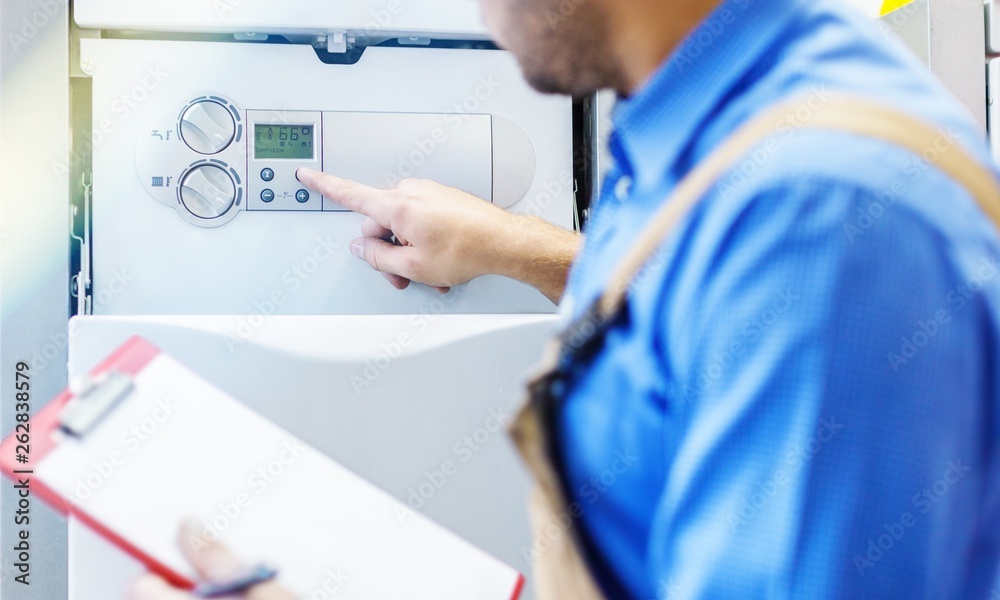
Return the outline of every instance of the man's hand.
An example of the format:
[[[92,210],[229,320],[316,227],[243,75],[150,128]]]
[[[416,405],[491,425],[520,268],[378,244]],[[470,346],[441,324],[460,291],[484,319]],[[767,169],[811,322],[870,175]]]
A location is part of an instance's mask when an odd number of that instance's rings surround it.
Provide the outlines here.
[[[561,298],[569,267],[579,247],[580,235],[555,227],[537,218],[513,215],[469,194],[426,180],[402,180],[393,190],[381,190],[307,169],[300,169],[296,175],[303,184],[348,209],[366,215],[361,237],[350,243],[351,251],[381,273],[399,290],[414,281],[444,290],[486,274],[504,275],[533,285],[554,302]]]
[[[214,582],[226,582],[246,572],[246,567],[226,548],[215,541],[208,541],[199,535],[197,524],[183,525],[179,541],[184,553],[202,578]],[[172,587],[162,579],[153,575],[148,575],[141,578],[134,583],[129,595],[129,600],[196,600],[196,596],[189,593]],[[274,582],[266,582],[250,588],[246,594],[239,597],[248,600],[296,600],[295,596]],[[228,597],[234,600],[238,597]]]

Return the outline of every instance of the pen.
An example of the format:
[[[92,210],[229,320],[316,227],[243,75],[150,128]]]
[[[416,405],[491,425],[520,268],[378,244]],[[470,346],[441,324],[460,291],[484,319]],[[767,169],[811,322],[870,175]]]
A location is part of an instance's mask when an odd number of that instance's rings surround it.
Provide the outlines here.
[[[256,585],[273,580],[277,575],[277,570],[264,565],[258,565],[245,574],[226,582],[212,583],[208,582],[198,584],[193,591],[194,595],[200,598],[218,598],[242,593]]]

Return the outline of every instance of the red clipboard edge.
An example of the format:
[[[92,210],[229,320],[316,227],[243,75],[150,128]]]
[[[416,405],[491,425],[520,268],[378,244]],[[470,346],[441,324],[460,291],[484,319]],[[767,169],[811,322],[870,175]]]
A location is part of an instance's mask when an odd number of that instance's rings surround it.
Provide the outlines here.
[[[22,470],[33,471],[34,465],[40,463],[56,445],[53,434],[59,428],[59,414],[73,396],[67,388],[36,413],[29,421],[31,437],[30,462],[24,466],[16,462],[16,431],[0,442],[0,470],[4,476],[16,481],[26,475],[15,471]],[[109,529],[79,507],[53,490],[36,477],[31,477],[31,493],[64,516],[72,515],[94,531],[120,549],[141,562],[151,571],[162,577],[172,585],[189,589],[195,586],[193,582],[157,561]],[[89,372],[92,377],[113,370],[136,377],[161,351],[143,338],[132,337]]]
[[[525,579],[523,574],[518,573],[518,580],[516,584],[512,595],[511,600],[517,600],[519,599],[525,584]]]
[[[109,529],[90,515],[61,496],[36,478],[31,478],[32,493],[65,517],[72,515],[112,544],[144,564],[148,569],[176,587],[192,589],[195,583],[156,560]],[[56,445],[52,434],[59,428],[59,414],[74,395],[67,388],[36,413],[29,421],[33,448],[29,465],[19,465],[22,470],[33,470],[34,463],[41,462]],[[134,335],[88,373],[94,376],[113,370],[132,376],[137,375],[162,351],[144,339]],[[4,476],[16,481],[19,467],[15,460],[15,448],[17,442],[13,433],[0,443],[0,470]],[[518,578],[510,600],[519,600],[526,581],[524,575],[518,572]]]

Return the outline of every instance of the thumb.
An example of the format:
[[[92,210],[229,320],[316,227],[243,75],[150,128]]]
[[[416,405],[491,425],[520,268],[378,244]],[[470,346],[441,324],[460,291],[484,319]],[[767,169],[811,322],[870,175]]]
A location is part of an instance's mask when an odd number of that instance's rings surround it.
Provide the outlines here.
[[[398,246],[380,238],[368,237],[362,237],[351,242],[350,249],[354,256],[366,261],[371,267],[377,271],[398,276],[407,279],[412,279],[413,266],[409,254],[412,250],[412,247]]]
[[[180,541],[184,555],[195,568],[201,577],[211,582],[224,582],[246,573],[247,566],[226,547],[215,539],[209,539],[201,533],[199,524],[195,521],[184,521],[181,528]]]
[[[214,539],[210,540],[200,533],[199,524],[195,521],[185,521],[181,528],[180,540],[183,552],[202,578],[214,583],[225,583],[244,576],[248,573],[248,569],[244,563],[224,545]],[[276,581],[270,580],[253,586],[240,597],[249,600],[296,600],[295,595],[283,588]],[[154,591],[162,591],[162,587],[157,589],[157,582],[140,582],[140,585],[153,586]],[[158,600],[173,600],[173,596],[149,597]]]

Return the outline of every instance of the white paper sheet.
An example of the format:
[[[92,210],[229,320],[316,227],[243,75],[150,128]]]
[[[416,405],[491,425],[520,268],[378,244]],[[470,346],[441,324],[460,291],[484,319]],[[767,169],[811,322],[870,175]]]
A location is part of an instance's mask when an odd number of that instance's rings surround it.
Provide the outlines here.
[[[166,355],[160,354],[135,378],[136,390],[81,441],[66,437],[37,469],[37,476],[106,527],[177,572],[196,580],[177,543],[179,523],[186,518],[198,520],[208,535],[217,535],[248,563],[264,562],[279,569],[281,582],[299,596],[309,598],[322,589],[351,599],[510,600],[520,577],[519,573],[421,516],[240,404]]]

